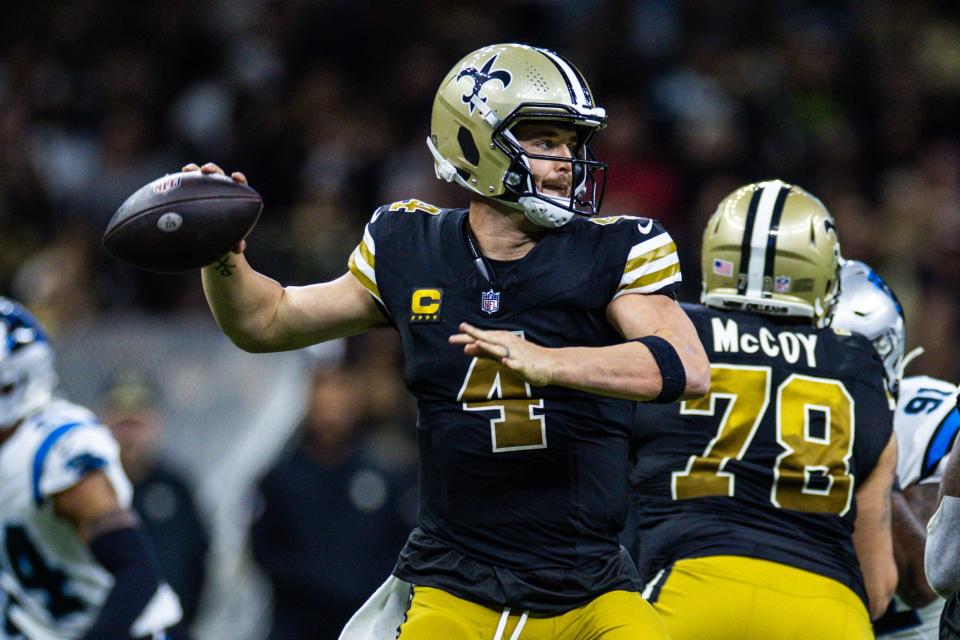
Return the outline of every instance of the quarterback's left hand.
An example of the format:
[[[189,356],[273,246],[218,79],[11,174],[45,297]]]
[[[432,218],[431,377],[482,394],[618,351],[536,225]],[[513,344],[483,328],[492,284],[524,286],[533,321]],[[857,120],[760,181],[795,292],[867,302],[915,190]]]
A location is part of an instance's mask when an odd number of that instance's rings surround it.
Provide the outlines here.
[[[481,330],[467,323],[462,323],[458,326],[461,333],[450,336],[449,343],[463,346],[465,355],[490,359],[517,373],[528,383],[534,386],[543,386],[551,384],[554,376],[554,365],[550,349],[536,345],[527,341],[517,333],[499,330]]]

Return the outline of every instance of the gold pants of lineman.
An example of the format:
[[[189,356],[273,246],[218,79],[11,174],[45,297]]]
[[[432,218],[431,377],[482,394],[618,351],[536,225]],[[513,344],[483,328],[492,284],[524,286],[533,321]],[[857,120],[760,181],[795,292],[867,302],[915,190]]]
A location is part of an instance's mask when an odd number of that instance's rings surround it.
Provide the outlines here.
[[[866,640],[874,638],[868,613],[861,599],[844,584],[821,575],[774,562],[738,556],[714,556],[677,561],[661,578],[662,586],[655,584],[645,592],[664,621],[672,640]]]
[[[504,621],[501,612],[458,598],[444,591],[427,587],[415,587],[406,619],[400,627],[399,640],[521,640],[669,640],[663,624],[653,609],[637,592],[613,591],[602,595],[585,605],[560,615],[549,617],[523,616],[521,611],[512,610]],[[517,627],[522,624],[521,632],[514,638]]]

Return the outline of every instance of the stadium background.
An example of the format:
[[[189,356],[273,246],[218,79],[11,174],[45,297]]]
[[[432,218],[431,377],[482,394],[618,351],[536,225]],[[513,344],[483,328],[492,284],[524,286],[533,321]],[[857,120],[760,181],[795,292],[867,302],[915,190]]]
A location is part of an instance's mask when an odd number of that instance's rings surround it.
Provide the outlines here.
[[[435,180],[425,144],[432,98],[439,80],[461,55],[487,43],[521,41],[557,49],[581,67],[609,116],[609,129],[596,137],[596,154],[611,164],[604,213],[640,213],[662,219],[683,253],[684,300],[698,299],[700,227],[722,196],[742,183],[775,177],[803,186],[822,198],[837,219],[844,255],[865,260],[889,280],[906,306],[909,345],[928,349],[910,371],[958,380],[958,274],[960,270],[960,12],[950,1],[749,2],[744,0],[497,0],[484,3],[266,0],[15,3],[0,20],[0,293],[23,300],[50,328],[58,347],[63,388],[73,398],[96,406],[110,372],[126,367],[144,368],[161,387],[165,455],[191,479],[213,535],[207,592],[196,629],[198,638],[260,638],[268,625],[268,588],[249,558],[246,529],[257,504],[249,489],[291,439],[306,403],[306,380],[316,363],[345,358],[371,395],[364,417],[363,446],[388,453],[393,465],[409,465],[414,416],[400,381],[398,345],[390,332],[380,332],[328,350],[256,357],[239,352],[221,336],[208,315],[197,276],[164,277],[137,272],[104,255],[98,239],[113,210],[137,187],[192,160],[244,171],[267,203],[261,222],[250,238],[249,259],[260,270],[292,285],[339,276],[374,206],[410,196],[442,206],[462,206],[464,194]]]

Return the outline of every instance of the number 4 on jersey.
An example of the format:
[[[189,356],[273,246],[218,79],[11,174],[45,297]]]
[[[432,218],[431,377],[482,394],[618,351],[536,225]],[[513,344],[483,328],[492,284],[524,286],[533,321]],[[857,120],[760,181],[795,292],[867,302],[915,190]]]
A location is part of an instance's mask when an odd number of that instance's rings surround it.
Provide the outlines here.
[[[542,410],[544,406],[543,398],[531,398],[531,388],[526,382],[508,369],[489,359],[475,357],[470,364],[458,397],[464,411],[497,412],[496,417],[490,418],[490,425],[493,453],[542,448],[547,447],[545,417],[535,414],[535,410]]]

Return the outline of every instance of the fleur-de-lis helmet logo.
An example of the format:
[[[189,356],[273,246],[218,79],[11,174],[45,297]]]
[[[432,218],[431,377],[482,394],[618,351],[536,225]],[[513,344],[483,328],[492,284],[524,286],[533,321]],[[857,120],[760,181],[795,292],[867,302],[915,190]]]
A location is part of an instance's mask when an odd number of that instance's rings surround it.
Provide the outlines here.
[[[493,81],[499,81],[505,89],[510,84],[512,77],[509,71],[503,69],[491,70],[498,56],[494,55],[479,70],[472,66],[464,68],[457,74],[456,79],[458,81],[462,78],[467,77],[473,80],[474,84],[472,90],[462,95],[461,99],[463,103],[467,104],[471,115],[475,109],[474,98],[475,96],[485,103],[487,98],[479,95],[481,90],[486,83]]]

